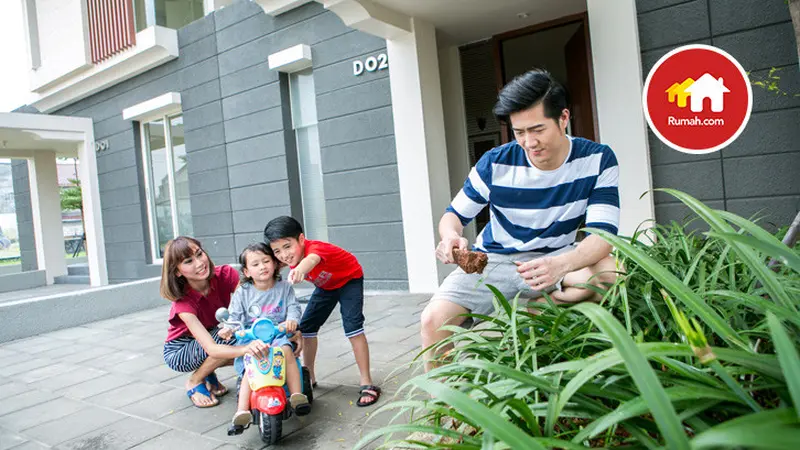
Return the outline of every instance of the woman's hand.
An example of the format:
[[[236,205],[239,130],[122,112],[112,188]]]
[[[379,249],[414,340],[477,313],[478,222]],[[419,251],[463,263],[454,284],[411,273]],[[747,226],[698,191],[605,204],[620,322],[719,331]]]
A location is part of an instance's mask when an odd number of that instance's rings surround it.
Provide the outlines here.
[[[263,359],[268,357],[269,351],[270,346],[266,344],[260,340],[255,340],[243,347],[242,355],[250,355],[259,359]]]
[[[226,341],[231,339],[233,337],[233,333],[234,333],[233,329],[227,327],[223,327],[218,333],[218,336]]]

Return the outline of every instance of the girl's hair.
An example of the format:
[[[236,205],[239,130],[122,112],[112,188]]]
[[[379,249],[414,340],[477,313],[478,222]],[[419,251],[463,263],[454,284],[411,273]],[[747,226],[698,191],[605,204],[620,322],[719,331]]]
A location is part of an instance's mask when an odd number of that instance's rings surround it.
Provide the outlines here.
[[[186,259],[194,256],[196,249],[203,250],[202,245],[199,241],[193,238],[185,236],[179,236],[172,240],[168,241],[165,247],[163,259],[161,284],[160,285],[160,294],[164,298],[174,302],[184,296],[187,283],[186,279],[177,275],[178,266]],[[209,280],[215,275],[214,265],[210,257],[206,255],[208,259],[208,268],[209,274],[207,279]]]
[[[273,260],[275,267],[273,278],[277,281],[281,280],[281,276],[279,271],[281,267],[281,263],[275,256],[271,248],[266,244],[262,242],[259,242],[248,245],[240,254],[238,259],[240,264],[241,280],[242,283],[253,283],[252,278],[245,275],[244,271],[245,271],[247,263],[247,255],[250,253],[259,252],[268,256]]]

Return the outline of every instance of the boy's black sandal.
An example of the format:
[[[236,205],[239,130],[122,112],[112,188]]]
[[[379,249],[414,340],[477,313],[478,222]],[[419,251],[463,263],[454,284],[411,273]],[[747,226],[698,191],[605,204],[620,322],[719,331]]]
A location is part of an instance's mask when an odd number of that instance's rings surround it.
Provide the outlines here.
[[[361,385],[359,392],[359,399],[356,406],[362,407],[369,406],[377,402],[380,397],[381,393],[381,389],[379,387],[372,385]],[[365,401],[361,400],[366,396],[371,397],[371,400]]]

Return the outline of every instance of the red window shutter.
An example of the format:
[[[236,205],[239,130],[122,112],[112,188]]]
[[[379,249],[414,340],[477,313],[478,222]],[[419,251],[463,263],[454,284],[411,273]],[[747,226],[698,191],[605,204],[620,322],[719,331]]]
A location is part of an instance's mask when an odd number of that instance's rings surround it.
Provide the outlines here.
[[[126,49],[135,45],[135,31],[133,15],[132,0],[88,0],[89,33],[91,50],[92,62],[96,64]]]

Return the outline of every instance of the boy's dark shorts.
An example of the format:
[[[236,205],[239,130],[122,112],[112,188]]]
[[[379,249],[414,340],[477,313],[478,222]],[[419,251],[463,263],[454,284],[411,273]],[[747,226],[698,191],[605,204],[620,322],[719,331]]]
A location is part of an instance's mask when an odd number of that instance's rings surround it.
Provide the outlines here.
[[[364,320],[363,309],[363,277],[349,281],[338,289],[330,290],[324,290],[318,287],[313,292],[299,325],[304,337],[316,337],[321,326],[326,322],[338,302],[340,306],[343,326],[346,337],[351,338],[364,333]]]

